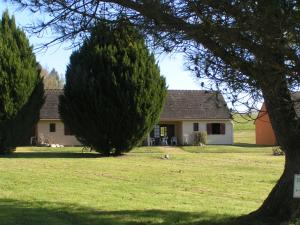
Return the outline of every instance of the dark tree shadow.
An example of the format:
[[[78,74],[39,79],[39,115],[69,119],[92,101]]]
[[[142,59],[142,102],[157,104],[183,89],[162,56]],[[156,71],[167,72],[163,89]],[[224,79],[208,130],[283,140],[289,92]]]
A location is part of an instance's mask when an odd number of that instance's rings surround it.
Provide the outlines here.
[[[248,143],[244,143],[239,142],[235,143],[234,142],[233,146],[244,147],[271,147],[273,146],[264,145],[260,145]]]
[[[14,152],[10,154],[0,155],[0,157],[5,158],[99,158],[103,157],[103,155],[96,153],[85,153],[77,152],[79,153],[73,152],[60,152],[56,151],[52,152],[42,151],[40,152]]]
[[[227,215],[223,215],[213,214],[206,212],[193,213],[187,212],[160,210],[140,210],[108,211],[94,210],[96,209],[82,207],[77,205],[45,202],[30,202],[18,201],[10,199],[0,199],[0,225],[264,225],[267,223],[251,222],[238,222],[237,218],[231,217]]]

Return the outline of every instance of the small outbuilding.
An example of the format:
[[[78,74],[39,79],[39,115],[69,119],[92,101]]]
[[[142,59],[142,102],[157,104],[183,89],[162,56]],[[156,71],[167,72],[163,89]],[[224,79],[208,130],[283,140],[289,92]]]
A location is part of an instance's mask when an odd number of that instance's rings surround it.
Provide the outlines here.
[[[268,145],[273,146],[277,144],[277,142],[275,136],[270,120],[269,116],[266,109],[265,104],[263,104],[260,111],[259,112],[256,120],[255,120],[256,140],[256,144],[259,145]]]
[[[273,146],[277,145],[276,137],[275,136],[270,120],[265,104],[263,104],[255,122],[256,138],[256,144],[259,145],[268,145]],[[298,118],[300,115],[300,92],[297,92],[292,94],[292,98],[295,102],[295,107]]]

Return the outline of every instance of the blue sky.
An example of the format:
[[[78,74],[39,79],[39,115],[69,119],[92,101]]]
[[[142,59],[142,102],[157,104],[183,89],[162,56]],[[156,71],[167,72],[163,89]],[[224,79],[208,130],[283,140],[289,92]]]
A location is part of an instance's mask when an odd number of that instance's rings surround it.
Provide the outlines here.
[[[179,54],[173,54],[171,55],[161,55],[156,57],[158,63],[162,74],[166,79],[167,84],[169,89],[191,89],[195,90],[200,89],[200,85],[190,72],[184,70],[183,61],[183,56]],[[69,49],[67,44],[61,44],[49,48],[43,51],[35,52],[37,59],[42,65],[44,67],[50,70],[54,67],[60,74],[64,75],[67,65],[69,61],[69,57],[72,52],[72,49]],[[0,0],[0,10],[1,14],[6,9],[8,9],[10,14],[15,16],[17,25],[21,28],[27,24],[34,22],[37,18],[42,19],[43,15],[34,16],[30,13],[26,11],[20,11],[16,10],[16,7]],[[30,34],[27,34],[31,44],[34,46],[36,46],[41,43],[45,43],[55,36],[49,33],[42,37],[30,36]]]

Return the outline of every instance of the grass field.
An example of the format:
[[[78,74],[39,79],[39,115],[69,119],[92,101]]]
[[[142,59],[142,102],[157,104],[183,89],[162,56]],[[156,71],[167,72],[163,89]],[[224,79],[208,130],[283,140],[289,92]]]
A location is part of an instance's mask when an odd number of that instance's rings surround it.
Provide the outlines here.
[[[283,157],[274,157],[269,149],[244,153],[216,153],[207,149],[205,154],[196,154],[176,149],[176,153],[172,154],[173,149],[159,148],[140,148],[125,156],[116,158],[102,158],[94,153],[86,153],[82,154],[79,148],[52,149],[46,148],[21,148],[13,155],[0,158],[0,169],[1,173],[0,186],[0,224],[7,225],[24,225],[43,224],[47,225],[96,224],[178,224],[182,225],[195,224],[231,224],[231,219],[256,209],[268,193],[281,173],[283,162]],[[171,155],[171,160],[164,160],[160,158],[166,151]]]
[[[146,147],[136,148],[130,153],[120,157],[101,158],[98,154],[88,152],[82,153],[80,148],[18,148],[14,154],[0,157],[0,225],[140,225],[144,224],[155,225],[230,225],[237,224],[234,219],[256,209],[266,197],[282,172],[284,157],[273,157],[269,147],[258,147],[237,138],[237,146],[215,146],[175,148],[161,147]],[[161,159],[164,154],[170,154],[170,160]],[[250,133],[250,129],[241,129]]]
[[[234,114],[233,116],[234,126],[234,140],[236,144],[255,144],[255,125],[254,123],[255,115],[253,115],[250,117],[238,114]]]

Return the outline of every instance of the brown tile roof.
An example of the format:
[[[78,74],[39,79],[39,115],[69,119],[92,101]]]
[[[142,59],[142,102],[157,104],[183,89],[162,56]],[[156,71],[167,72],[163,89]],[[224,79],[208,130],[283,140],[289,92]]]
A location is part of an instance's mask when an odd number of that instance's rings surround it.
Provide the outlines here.
[[[60,96],[63,92],[63,90],[61,89],[46,89],[45,91],[45,95],[46,97],[45,102],[40,112],[40,119],[60,119],[59,113],[58,110],[59,94]]]
[[[196,119],[230,119],[231,115],[222,95],[221,95],[216,92],[209,91],[191,90],[168,90],[168,93],[165,105],[163,111],[161,115],[161,120],[173,120]],[[62,90],[58,89],[49,89],[45,91],[46,98],[45,103],[42,108],[40,112],[40,119],[59,119],[60,117],[58,111],[58,97],[62,94]]]
[[[231,115],[222,95],[217,92],[213,91],[191,90],[168,90],[168,93],[165,105],[163,111],[161,115],[160,120],[173,120],[196,119],[230,119]]]

